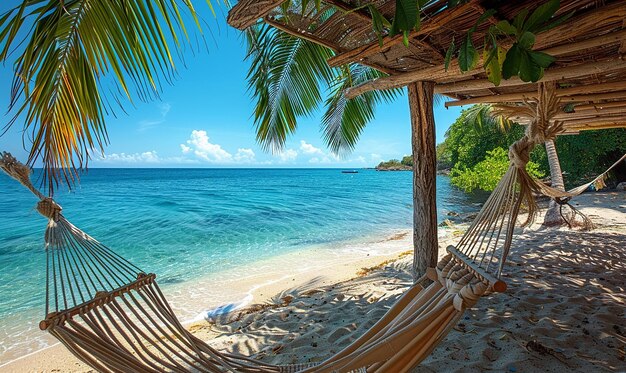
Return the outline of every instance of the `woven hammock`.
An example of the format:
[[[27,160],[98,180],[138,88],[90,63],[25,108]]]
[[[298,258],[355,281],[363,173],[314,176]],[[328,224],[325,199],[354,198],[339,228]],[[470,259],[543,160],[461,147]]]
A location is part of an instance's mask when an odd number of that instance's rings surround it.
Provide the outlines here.
[[[156,275],[143,271],[73,225],[63,216],[61,206],[35,189],[29,179],[31,170],[4,152],[0,158],[0,167],[8,174],[22,183],[40,199],[36,209],[49,220],[45,236],[47,259],[46,316],[39,326],[60,340],[75,356],[95,369],[104,372],[188,372],[192,371],[207,372],[405,372],[423,360],[447,334],[468,307],[472,307],[483,294],[506,291],[506,284],[499,279],[510,248],[519,211],[523,204],[528,213],[526,224],[531,222],[537,210],[532,193],[540,193],[555,198],[568,199],[581,192],[604,175],[574,191],[564,192],[545,186],[529,176],[525,169],[531,148],[555,136],[560,128],[559,123],[550,121],[558,102],[547,90],[540,90],[540,101],[548,104],[530,106],[533,120],[524,137],[509,148],[510,167],[456,247],[448,247],[446,256],[411,287],[371,329],[343,350],[315,366],[303,365],[278,366],[240,355],[218,351],[186,330],[178,320],[156,282]],[[428,287],[421,286],[428,279],[433,281]]]

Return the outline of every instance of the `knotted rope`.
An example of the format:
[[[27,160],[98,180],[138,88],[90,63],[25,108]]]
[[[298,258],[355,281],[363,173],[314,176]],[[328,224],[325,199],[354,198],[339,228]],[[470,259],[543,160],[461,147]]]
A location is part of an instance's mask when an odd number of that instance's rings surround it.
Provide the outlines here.
[[[0,168],[8,175],[16,180],[32,192],[36,196],[40,199],[36,207],[37,211],[42,215],[50,220],[57,221],[63,208],[51,198],[44,195],[32,184],[30,176],[31,177],[32,172],[31,168],[25,165],[20,162],[8,152],[2,152],[0,155]]]

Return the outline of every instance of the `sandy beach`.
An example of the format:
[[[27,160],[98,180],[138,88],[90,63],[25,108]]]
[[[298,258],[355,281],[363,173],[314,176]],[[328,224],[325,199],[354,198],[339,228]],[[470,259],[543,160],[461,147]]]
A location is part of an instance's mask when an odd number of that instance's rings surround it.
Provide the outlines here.
[[[626,192],[605,192],[581,195],[572,203],[593,221],[596,229],[586,232],[543,228],[536,224],[518,232],[503,277],[508,284],[507,293],[488,296],[466,312],[463,320],[433,353],[415,372],[466,372],[470,371],[529,372],[576,372],[626,371],[625,353],[626,333]],[[265,283],[250,294],[253,304],[210,321],[202,320],[189,324],[189,330],[218,348],[250,355],[272,363],[316,362],[343,347],[375,323],[410,283],[410,255],[402,254],[411,248],[411,232],[399,231],[394,235],[380,240],[378,254],[359,258],[357,251],[343,260],[338,256],[306,266],[307,270],[293,271],[306,261],[296,254],[282,259],[284,274],[271,273],[265,278],[249,278],[250,283],[240,284],[247,290],[252,283]],[[57,345],[0,367],[1,372],[82,372],[90,369]],[[440,232],[441,248],[454,243],[462,233],[463,225],[456,225]],[[286,265],[293,259],[291,268]]]

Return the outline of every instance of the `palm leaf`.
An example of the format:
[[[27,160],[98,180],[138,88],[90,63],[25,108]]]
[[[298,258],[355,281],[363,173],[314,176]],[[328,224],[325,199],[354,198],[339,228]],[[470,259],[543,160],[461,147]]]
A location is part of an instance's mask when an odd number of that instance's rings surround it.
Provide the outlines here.
[[[464,118],[466,124],[474,126],[476,130],[481,131],[485,128],[499,128],[503,132],[507,132],[512,126],[514,122],[501,116],[494,116],[491,114],[493,107],[489,104],[476,104],[467,109],[467,114]]]
[[[297,38],[286,33],[263,24],[252,27],[248,32],[247,36],[250,65],[248,76],[249,89],[256,100],[254,118],[257,131],[257,139],[264,148],[276,151],[282,149],[289,134],[295,131],[298,117],[311,115],[323,101],[322,94],[322,82],[327,83],[333,80],[334,75],[326,60],[333,55],[331,50],[311,42]]]
[[[323,117],[322,128],[326,142],[332,151],[339,154],[352,150],[356,144],[363,129],[374,117],[376,105],[382,102],[392,102],[401,91],[400,89],[379,91],[371,91],[351,99],[347,99],[344,94],[346,89],[355,85],[387,75],[372,68],[355,64],[341,66],[341,72],[331,86],[331,94],[326,103],[327,109]]]
[[[10,107],[14,114],[7,128],[14,124],[18,117],[24,115],[26,131],[33,139],[28,161],[31,166],[40,158],[43,162],[44,178],[51,193],[62,179],[72,185],[76,176],[76,169],[87,165],[92,150],[101,150],[108,141],[104,116],[113,110],[111,102],[121,104],[123,98],[131,99],[136,96],[143,100],[154,98],[160,91],[162,80],[171,81],[175,71],[172,49],[180,47],[182,39],[188,41],[184,18],[189,17],[199,25],[195,11],[190,0],[64,0],[26,0],[0,17],[0,60],[7,61],[15,49],[19,54],[14,63],[15,76],[12,85]],[[24,25],[32,25],[23,39],[17,35],[23,34]],[[114,86],[107,90],[103,84]]]

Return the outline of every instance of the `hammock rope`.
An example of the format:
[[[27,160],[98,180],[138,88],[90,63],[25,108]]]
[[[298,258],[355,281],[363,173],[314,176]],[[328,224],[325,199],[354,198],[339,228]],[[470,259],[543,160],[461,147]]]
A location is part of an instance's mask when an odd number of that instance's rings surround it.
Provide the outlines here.
[[[559,107],[559,102],[551,89],[540,83],[539,101],[527,103],[522,109],[534,119],[523,137],[509,149],[510,167],[457,245],[448,247],[446,255],[405,293],[374,326],[341,351],[316,365],[306,364],[279,366],[236,354],[218,351],[186,330],[177,318],[157,284],[155,274],[147,273],[76,227],[63,216],[61,206],[38,191],[30,181],[31,170],[7,153],[0,154],[0,167],[39,197],[37,210],[49,220],[44,238],[47,258],[46,279],[46,311],[39,328],[52,334],[78,358],[100,372],[191,372],[235,372],[250,373],[273,372],[405,372],[426,358],[463,315],[464,310],[475,305],[483,295],[506,291],[506,284],[499,279],[512,244],[513,231],[522,205],[529,212],[524,226],[532,222],[538,209],[532,193],[540,193],[553,198],[567,199],[581,193],[626,158],[626,154],[607,171],[586,185],[567,192],[548,187],[529,176],[525,169],[532,147],[554,137],[561,129],[561,123],[551,120]],[[427,287],[423,286],[427,279],[433,281]],[[511,109],[499,108],[501,114]]]

